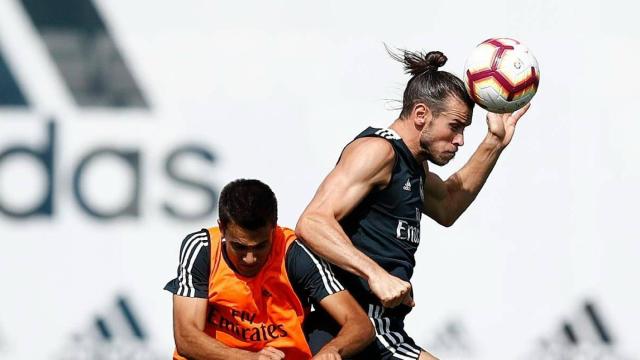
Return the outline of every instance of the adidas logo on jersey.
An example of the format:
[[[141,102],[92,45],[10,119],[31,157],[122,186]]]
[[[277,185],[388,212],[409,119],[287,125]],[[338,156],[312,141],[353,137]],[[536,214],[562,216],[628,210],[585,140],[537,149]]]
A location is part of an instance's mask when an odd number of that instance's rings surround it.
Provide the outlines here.
[[[407,179],[406,183],[404,184],[403,189],[407,191],[411,191],[411,184],[410,179]]]

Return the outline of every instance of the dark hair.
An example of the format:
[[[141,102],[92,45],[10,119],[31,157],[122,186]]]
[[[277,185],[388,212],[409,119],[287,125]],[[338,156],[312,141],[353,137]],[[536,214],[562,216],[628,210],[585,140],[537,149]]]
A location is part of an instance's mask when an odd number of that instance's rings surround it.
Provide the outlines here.
[[[268,224],[275,226],[277,222],[277,201],[274,193],[267,185],[258,180],[250,179],[239,179],[231,182],[222,189],[219,202],[219,219],[224,224],[228,224],[232,222],[244,229],[251,230],[256,230]]]
[[[426,104],[436,115],[445,110],[445,104],[450,96],[454,96],[465,103],[471,110],[474,106],[474,102],[467,92],[461,79],[451,73],[444,71],[439,71],[438,68],[443,66],[447,62],[447,58],[441,51],[419,52],[411,52],[403,49],[399,49],[399,53],[395,53],[385,45],[386,50],[392,58],[404,64],[405,72],[412,75],[405,88],[403,96],[402,109],[400,116],[402,119],[409,115],[417,103],[422,102]]]

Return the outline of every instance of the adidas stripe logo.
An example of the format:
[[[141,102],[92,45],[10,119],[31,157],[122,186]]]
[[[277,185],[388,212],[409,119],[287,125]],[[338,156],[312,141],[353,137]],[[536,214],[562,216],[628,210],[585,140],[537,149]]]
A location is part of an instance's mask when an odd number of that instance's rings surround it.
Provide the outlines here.
[[[535,349],[527,358],[536,359],[598,359],[623,360],[628,358],[616,353],[616,344],[608,326],[593,301],[587,300],[576,312],[563,321],[551,336],[541,339]]]
[[[31,23],[24,28],[35,30],[36,35],[45,45],[49,59],[45,59],[42,63],[54,62],[55,70],[78,106],[82,108],[104,107],[111,108],[148,108],[148,103],[119,49],[103,18],[91,0],[32,1],[20,0],[15,8],[24,13]],[[7,44],[0,49],[0,106],[17,107],[29,107],[30,102],[27,97],[29,93],[24,91],[20,79],[12,69],[20,63],[21,58],[10,58]],[[20,47],[39,57],[40,44],[20,44]],[[22,27],[11,30],[20,32]],[[81,12],[82,16],[74,15]]]
[[[148,336],[129,301],[125,296],[118,296],[114,304],[106,310],[103,314],[95,316],[85,330],[73,336],[72,340],[58,353],[61,355],[53,358],[66,360],[95,359],[137,359],[154,360],[164,358],[151,351],[148,346]]]

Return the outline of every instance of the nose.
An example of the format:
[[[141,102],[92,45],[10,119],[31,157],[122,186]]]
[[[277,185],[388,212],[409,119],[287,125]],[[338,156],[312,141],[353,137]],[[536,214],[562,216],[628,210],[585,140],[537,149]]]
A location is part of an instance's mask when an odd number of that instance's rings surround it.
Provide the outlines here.
[[[248,265],[253,265],[255,262],[256,264],[257,259],[253,252],[252,251],[248,251],[242,259],[245,264]]]
[[[464,144],[464,138],[463,134],[456,134],[453,140],[453,144],[459,146],[463,146]]]

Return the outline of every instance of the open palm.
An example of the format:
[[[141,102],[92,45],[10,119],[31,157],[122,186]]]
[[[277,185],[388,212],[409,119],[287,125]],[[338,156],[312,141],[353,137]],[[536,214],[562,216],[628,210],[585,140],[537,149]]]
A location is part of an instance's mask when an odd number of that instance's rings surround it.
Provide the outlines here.
[[[489,132],[495,137],[501,147],[506,147],[510,142],[515,131],[515,127],[518,121],[528,110],[531,104],[529,103],[519,110],[513,113],[498,114],[489,112],[487,115],[487,123],[489,128]]]

